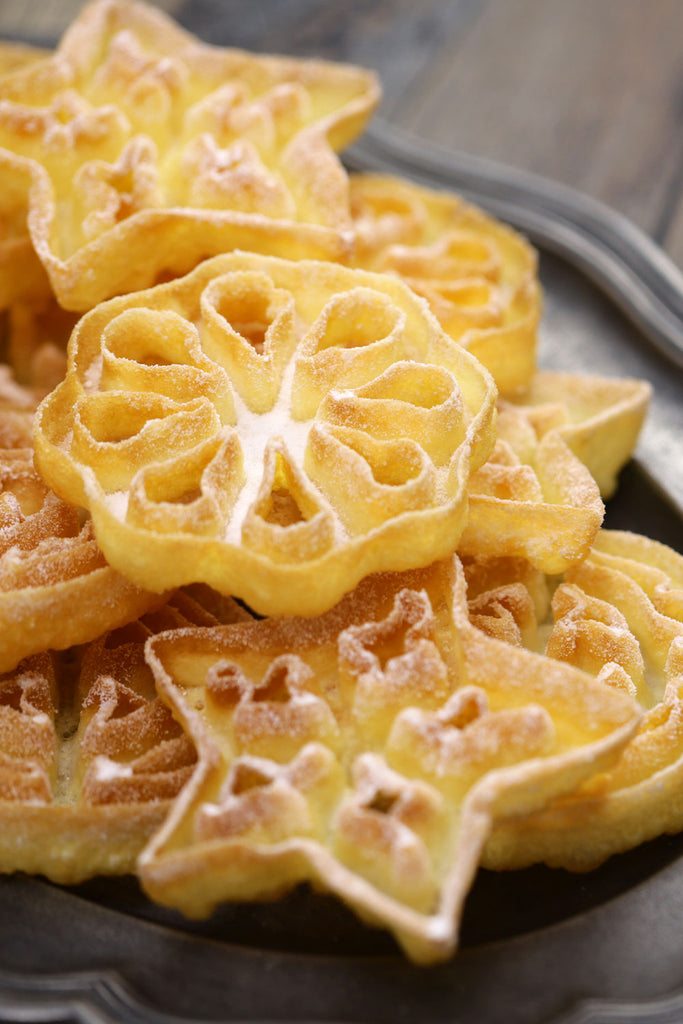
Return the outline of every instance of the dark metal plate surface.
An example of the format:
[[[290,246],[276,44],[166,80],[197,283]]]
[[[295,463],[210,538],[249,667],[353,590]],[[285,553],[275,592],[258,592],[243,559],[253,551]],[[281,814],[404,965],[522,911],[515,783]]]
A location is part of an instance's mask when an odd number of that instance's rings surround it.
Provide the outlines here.
[[[612,860],[594,873],[578,876],[542,868],[507,874],[481,872],[467,901],[460,953],[448,964],[429,969],[410,966],[383,933],[366,929],[337,902],[299,889],[278,905],[225,907],[207,922],[190,923],[147,902],[133,879],[98,880],[70,891],[20,876],[0,878],[0,1021],[77,1021],[92,1024],[181,1024],[218,1021],[359,1024],[656,1024],[683,1020],[683,836],[662,838]],[[681,276],[651,244],[631,230],[614,233],[609,213],[572,195],[562,209],[563,245],[553,235],[553,186],[541,190],[535,210],[532,188],[515,197],[516,173],[495,167],[496,187],[468,176],[469,163],[435,153],[433,161],[403,143],[400,158],[372,135],[351,157],[354,165],[386,170],[395,159],[399,172],[457,189],[465,178],[467,195],[499,213],[494,197],[506,193],[508,219],[526,229],[543,248],[541,275],[546,297],[540,362],[547,368],[648,378],[654,386],[654,405],[635,460],[624,470],[619,491],[608,510],[608,525],[646,533],[681,550],[683,546],[683,380],[677,351],[680,335]],[[633,279],[642,282],[634,304]],[[577,251],[567,248],[572,237],[579,240]]]

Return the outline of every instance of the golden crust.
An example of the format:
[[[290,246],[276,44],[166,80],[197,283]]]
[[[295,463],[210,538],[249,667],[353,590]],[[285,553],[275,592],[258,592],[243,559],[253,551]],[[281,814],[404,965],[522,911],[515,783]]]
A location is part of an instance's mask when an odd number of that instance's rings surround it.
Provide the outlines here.
[[[577,871],[596,867],[606,858],[665,832],[678,832],[683,826],[683,807],[680,797],[683,763],[683,557],[660,543],[637,535],[614,531],[601,531],[588,558],[568,572],[552,599],[555,619],[546,647],[548,656],[576,666],[614,687],[637,697],[645,713],[640,728],[615,765],[541,812],[506,823],[496,830],[486,849],[485,864],[497,867],[517,867],[540,860]]]
[[[633,452],[648,406],[652,388],[645,381],[537,371],[528,386],[513,399],[501,399],[498,404],[497,442],[489,461],[474,474],[469,482],[470,504],[468,523],[458,546],[459,554],[484,559],[512,557],[528,560],[534,567],[552,575],[563,572],[587,555],[603,519],[602,496],[610,497],[616,486],[618,473]]]
[[[603,519],[604,508],[597,485],[588,470],[572,452],[558,429],[548,429],[545,433],[534,421],[535,410],[499,401],[496,444],[489,460],[472,475],[469,484],[469,514],[467,524],[458,545],[459,554],[487,559],[505,557],[525,558],[535,567],[547,573],[560,573],[587,554]]]
[[[487,456],[492,440],[496,393],[490,376],[471,356],[447,337],[421,301],[397,279],[319,262],[293,262],[248,254],[231,254],[208,261],[182,280],[104,304],[81,319],[70,341],[70,367],[65,381],[42,403],[37,417],[36,458],[41,473],[63,498],[90,509],[98,541],[110,564],[140,585],[160,590],[199,580],[243,599],[262,614],[315,614],[330,606],[369,572],[426,564],[453,551],[466,520],[466,478]]]
[[[80,674],[72,681],[67,661],[55,665],[47,655],[30,657],[0,680],[0,871],[39,873],[61,883],[72,884],[97,874],[116,874],[130,872],[140,849],[163,820],[171,800],[191,773],[195,755],[193,747],[144,681],[143,637],[137,638],[137,653],[131,644],[109,649],[104,638],[96,651],[86,651]]]
[[[0,40],[0,75],[4,75],[18,70],[49,56],[51,52],[44,48],[9,40]]]
[[[536,368],[537,330],[542,305],[535,251],[518,233],[453,194],[431,190],[391,176],[361,174],[350,177],[351,199],[356,237],[355,264],[364,268],[397,274],[426,300],[446,331],[483,363],[492,374],[502,395],[511,395],[528,384]]]
[[[192,773],[196,763],[195,747],[155,692],[153,678],[144,659],[145,640],[163,630],[244,621],[249,617],[233,602],[222,602],[217,617],[218,605],[207,592],[178,592],[160,609],[64,654],[44,653],[30,657],[0,677],[0,872],[22,871],[44,875],[59,883],[74,884],[98,874],[121,874],[133,872],[137,855],[165,818],[170,805]]]
[[[28,189],[30,185],[30,175],[15,173],[3,185],[0,195],[0,309],[4,309],[16,301],[39,301],[49,294],[49,283],[44,269],[35,253],[27,230],[26,219],[28,208]],[[0,77],[39,62],[50,55],[49,50],[0,39]]]
[[[77,320],[77,316],[61,309],[52,296],[29,303],[13,303],[6,312],[6,332],[0,350],[3,362],[10,368],[17,382],[28,388],[40,398],[50,392],[64,377],[67,363],[66,350],[68,339]]]
[[[0,452],[5,460],[20,459],[31,459],[33,450],[32,443],[33,418],[40,396],[32,389],[18,383],[9,367],[0,365]]]
[[[90,523],[80,524],[77,510],[61,501],[46,487],[34,468],[30,451],[0,453],[0,672],[12,669],[22,658],[53,648],[62,649],[92,640],[105,630],[121,625],[159,604],[165,598],[135,586],[107,565],[94,540]]]
[[[347,177],[335,153],[358,134],[380,98],[377,79],[371,72],[327,62],[254,55],[202,44],[153,7],[124,0],[103,0],[84,7],[53,55],[0,79],[0,165],[9,211],[23,237],[27,208],[30,239],[62,306],[83,311],[109,296],[150,286],[163,274],[178,276],[207,256],[239,248],[290,256],[338,259],[348,257],[351,225]],[[4,269],[0,248],[0,304],[17,281],[10,280],[11,262]]]
[[[146,648],[160,693],[197,744],[200,763],[165,824],[139,859],[138,872],[151,898],[202,917],[221,901],[272,897],[305,880],[339,895],[365,919],[390,929],[411,957],[425,963],[448,957],[456,944],[460,913],[491,824],[500,817],[531,811],[611,762],[638,722],[636,707],[629,697],[597,684],[581,672],[485,637],[468,622],[462,572],[455,561],[408,573],[368,578],[334,610],[316,619],[274,619],[215,630],[182,630],[156,636]]]
[[[616,489],[618,473],[633,453],[649,406],[652,388],[646,381],[629,378],[608,378],[590,375],[537,371],[526,388],[510,401],[525,411],[538,436],[543,436],[553,429],[588,469],[596,482],[604,499],[610,498]]]

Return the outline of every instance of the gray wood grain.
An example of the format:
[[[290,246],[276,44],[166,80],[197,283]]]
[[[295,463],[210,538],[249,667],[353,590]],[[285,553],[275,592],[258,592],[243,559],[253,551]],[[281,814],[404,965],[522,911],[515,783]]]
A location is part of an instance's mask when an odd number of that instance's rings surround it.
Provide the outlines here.
[[[395,117],[418,134],[562,181],[612,205],[657,239],[680,263],[683,257],[679,236],[670,235],[670,227],[681,206],[683,66],[681,44],[683,37],[683,6],[679,0],[570,0],[489,0],[464,38],[443,42],[432,69]]]

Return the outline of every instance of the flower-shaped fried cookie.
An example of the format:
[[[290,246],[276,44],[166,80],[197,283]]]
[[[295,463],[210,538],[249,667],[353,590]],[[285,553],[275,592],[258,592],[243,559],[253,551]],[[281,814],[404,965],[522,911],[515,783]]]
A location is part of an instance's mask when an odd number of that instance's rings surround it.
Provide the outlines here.
[[[0,671],[10,670],[25,657],[51,648],[62,649],[94,639],[105,630],[124,624],[161,603],[164,598],[135,586],[108,565],[95,541],[90,521],[81,524],[77,510],[60,500],[46,486],[34,468],[31,449],[0,450]]]
[[[527,385],[536,367],[537,334],[541,303],[535,251],[521,236],[482,211],[467,204],[456,195],[430,190],[395,177],[357,174],[351,176],[351,199],[356,235],[355,265],[398,275],[426,300],[446,331],[478,358],[491,372],[501,393],[507,395]]]
[[[0,43],[0,75],[4,76],[45,58],[50,55],[50,50],[36,46],[3,39]]]
[[[90,509],[98,542],[110,564],[139,585],[159,591],[199,580],[244,600],[261,614],[316,614],[330,607],[368,573],[421,566],[452,553],[465,524],[467,476],[487,458],[493,439],[496,388],[481,365],[443,332],[424,304],[400,280],[330,264],[235,253],[208,260],[184,279],[103,304],[81,319],[70,341],[70,369],[64,382],[43,402],[37,415],[36,458],[41,473],[63,498]]]
[[[28,204],[28,194],[31,179],[29,173],[17,173],[4,183],[0,196],[0,309],[4,309],[18,301],[39,301],[50,293],[49,282],[44,269],[33,248],[26,223]],[[49,50],[0,39],[0,76],[20,70],[49,56]]]
[[[615,766],[583,784],[575,793],[563,797],[542,812],[498,827],[487,847],[485,863],[495,867],[513,867],[541,861],[575,870],[590,870],[610,856],[663,833],[680,831],[683,827],[682,783],[683,779],[683,557],[666,546],[637,534],[602,530],[588,558],[570,570],[553,596],[554,623],[545,647],[548,656],[581,668],[605,683],[635,696],[645,712],[640,729],[623,751]]]
[[[162,274],[183,274],[208,255],[240,248],[286,255],[336,259],[347,256],[352,232],[347,177],[335,153],[360,132],[379,99],[379,86],[373,73],[327,62],[255,55],[200,43],[152,6],[116,0],[103,0],[85,7],[66,33],[54,54],[0,79],[0,165],[9,237],[24,237],[27,210],[31,240],[62,306],[81,311],[112,295],[149,286]],[[6,262],[7,286],[0,273],[0,302],[17,282],[0,243],[0,272]]]
[[[583,463],[575,456],[558,430],[551,429],[539,437],[528,411],[501,401],[498,410],[496,443],[491,456],[471,477],[468,521],[458,546],[459,554],[482,558],[516,557],[526,559],[546,573],[561,573],[587,553],[603,519],[604,508],[597,485]]]
[[[337,894],[369,921],[389,928],[411,956],[422,963],[445,958],[455,948],[461,909],[493,821],[511,814],[530,812],[611,762],[637,725],[637,706],[627,695],[609,689],[580,671],[487,638],[468,622],[463,575],[455,559],[422,570],[369,577],[329,613],[314,619],[277,618],[220,629],[174,631],[154,637],[146,649],[159,691],[197,744],[199,764],[164,825],[141,856],[137,870],[151,898],[199,917],[222,901],[274,897],[303,880]]]
[[[0,365],[0,452],[5,460],[18,459],[31,459],[33,450],[32,434],[33,430],[33,419],[39,398],[33,389],[23,386],[17,382],[9,366]]]
[[[630,378],[609,378],[584,374],[573,374],[539,371],[532,378],[527,388],[511,399],[510,403],[525,413],[539,438],[555,430],[588,469],[596,482],[604,499],[609,499],[616,489],[618,473],[633,453],[647,412],[652,390],[647,381]]]
[[[189,776],[196,760],[193,745],[157,698],[141,653],[150,631],[138,623],[124,640],[106,636],[85,650],[82,665],[74,680],[72,663],[42,654],[26,659],[15,670],[0,677],[0,870],[43,874],[58,882],[75,883],[96,874],[129,873],[142,846],[163,820],[171,800]]]
[[[0,870],[43,874],[56,881],[71,884],[99,874],[131,873],[138,853],[164,819],[170,805],[192,773],[196,763],[195,746],[156,695],[153,678],[144,659],[144,644],[158,631],[241,621],[249,617],[233,602],[222,602],[219,619],[209,609],[211,594],[178,592],[160,609],[65,654],[36,654],[0,677]]]
[[[0,346],[2,361],[10,367],[17,382],[31,390],[39,400],[50,391],[64,378],[66,370],[66,349],[69,336],[77,320],[77,316],[60,308],[51,295],[40,300],[13,303],[7,310],[5,316],[5,335]]]
[[[617,474],[634,449],[652,391],[646,381],[539,372],[515,400],[501,399],[498,404],[497,441],[490,459],[470,478],[470,516],[458,549],[461,555],[484,559],[511,557],[526,559],[539,569],[552,574],[563,572],[587,554],[601,524],[604,510],[600,496],[610,497],[616,486]]]
[[[32,177],[29,168],[12,160],[8,162],[0,148],[0,174],[3,184],[0,194],[0,310],[4,310],[16,303],[31,303],[44,301],[51,293],[49,278],[34,248],[27,225]]]

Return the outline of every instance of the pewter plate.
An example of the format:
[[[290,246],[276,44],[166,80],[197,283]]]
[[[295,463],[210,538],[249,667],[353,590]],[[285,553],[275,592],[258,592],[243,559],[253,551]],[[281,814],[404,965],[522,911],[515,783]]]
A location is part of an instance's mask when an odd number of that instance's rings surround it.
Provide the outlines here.
[[[540,867],[513,873],[481,872],[467,900],[459,954],[448,964],[426,970],[409,965],[384,933],[365,928],[340,903],[302,888],[277,904],[224,907],[206,922],[191,923],[146,901],[134,879],[100,879],[70,890],[20,876],[0,878],[0,1021],[99,1024],[207,1024],[213,1022],[324,1024],[673,1024],[683,1019],[683,835],[664,837],[611,860],[596,872],[579,876]],[[638,530],[683,551],[683,283],[680,273],[651,241],[611,211],[567,189],[468,156],[446,153],[402,137],[379,123],[347,157],[350,167],[411,176],[429,185],[454,189],[525,231],[541,249],[541,278],[546,292],[540,363],[546,368],[649,379],[654,389],[654,404],[635,459],[623,470],[619,491],[608,507],[607,526]]]

